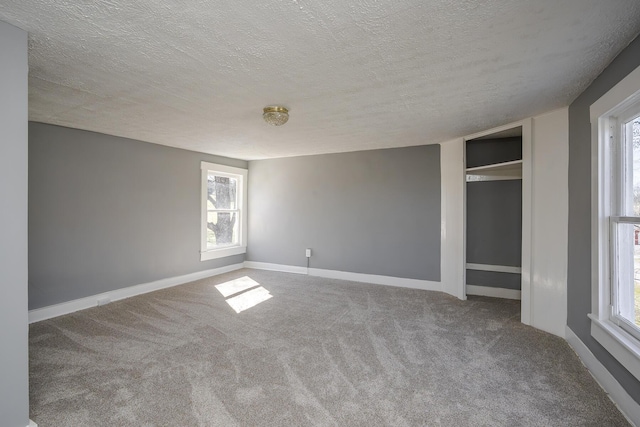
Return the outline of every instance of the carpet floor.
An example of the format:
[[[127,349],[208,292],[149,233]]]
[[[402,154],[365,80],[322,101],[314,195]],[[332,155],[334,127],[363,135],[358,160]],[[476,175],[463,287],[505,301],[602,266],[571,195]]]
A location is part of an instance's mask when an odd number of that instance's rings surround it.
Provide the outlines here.
[[[599,387],[564,340],[519,323],[520,302],[480,297],[462,301],[441,293],[334,280],[291,274],[245,269],[36,323],[30,326],[30,416],[40,427],[109,426],[598,426],[629,426],[625,419]]]

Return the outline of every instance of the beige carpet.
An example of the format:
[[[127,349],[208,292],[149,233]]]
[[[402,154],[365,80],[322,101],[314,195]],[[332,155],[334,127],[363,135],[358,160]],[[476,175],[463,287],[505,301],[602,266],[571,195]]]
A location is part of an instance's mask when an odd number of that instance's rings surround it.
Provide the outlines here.
[[[519,323],[519,302],[486,298],[473,298],[463,301],[438,293],[254,270],[239,271],[106,305],[31,325],[30,332],[31,417],[40,427],[107,426],[528,426],[622,426],[628,424],[563,340]]]

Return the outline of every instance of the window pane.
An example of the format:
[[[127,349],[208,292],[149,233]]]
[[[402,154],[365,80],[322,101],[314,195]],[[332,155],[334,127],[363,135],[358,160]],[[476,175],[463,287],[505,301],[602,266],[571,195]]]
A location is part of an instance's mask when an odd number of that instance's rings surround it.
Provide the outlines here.
[[[215,209],[237,209],[237,195],[238,181],[237,179],[223,176],[219,176],[209,172],[207,179],[207,204],[208,210]]]
[[[637,117],[626,124],[626,128],[627,135],[632,141],[632,149],[633,153],[632,160],[633,164],[632,168],[633,174],[632,183],[633,187],[632,191],[633,203],[633,216],[640,216],[640,117]]]
[[[239,232],[239,214],[236,212],[231,213],[227,212],[207,212],[207,249],[214,249],[226,246],[238,245],[239,239],[238,241]]]
[[[615,313],[630,322],[640,327],[640,223],[632,224],[618,223],[616,227],[616,251],[615,255],[616,263],[616,274],[617,278],[616,283],[614,307]]]

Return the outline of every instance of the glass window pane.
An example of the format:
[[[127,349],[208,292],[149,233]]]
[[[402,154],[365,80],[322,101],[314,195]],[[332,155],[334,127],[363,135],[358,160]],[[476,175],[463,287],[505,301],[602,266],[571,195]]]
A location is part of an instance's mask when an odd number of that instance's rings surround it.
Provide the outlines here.
[[[615,229],[616,233],[615,237],[616,241],[616,288],[614,294],[615,313],[640,328],[640,223],[634,224],[628,224],[618,223]]]
[[[209,172],[207,179],[207,204],[208,210],[213,209],[237,209],[237,197],[238,179],[224,176],[219,176]]]
[[[633,153],[632,158],[633,165],[632,166],[633,175],[632,182],[633,213],[629,213],[634,216],[640,216],[640,117],[637,117],[626,124],[627,137],[632,140],[632,149]]]
[[[238,245],[239,241],[239,214],[236,212],[207,212],[207,249],[214,249],[226,246]]]

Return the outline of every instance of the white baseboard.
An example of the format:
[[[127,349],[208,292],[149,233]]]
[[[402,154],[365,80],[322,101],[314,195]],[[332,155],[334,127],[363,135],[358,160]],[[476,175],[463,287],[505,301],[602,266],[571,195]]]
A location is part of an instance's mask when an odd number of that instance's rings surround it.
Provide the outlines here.
[[[26,427],[38,427],[36,423],[34,421],[30,420],[29,421],[29,425]]]
[[[346,280],[390,286],[435,291],[442,291],[442,287],[441,282],[396,277],[348,272],[333,270],[310,268],[309,275],[327,278]]]
[[[306,267],[293,266],[261,262],[249,261],[244,261],[244,268],[249,268],[262,270],[284,272],[300,274],[308,274]]]
[[[519,300],[521,299],[521,291],[509,289],[488,287],[471,285],[466,285],[466,289],[467,295],[485,296],[499,298]]]
[[[482,271],[495,272],[508,273],[521,274],[521,267],[506,266],[498,265],[481,264],[473,263],[466,263],[466,269]]]
[[[62,303],[28,311],[29,323],[32,323],[52,318],[88,308],[94,307],[105,302],[111,302],[183,284],[228,272],[243,268],[244,264],[240,263],[213,269],[196,272],[185,275],[163,279],[156,281],[132,286]]]
[[[572,330],[567,325],[565,333],[567,341],[577,354],[583,363],[597,382],[605,391],[627,419],[635,426],[640,426],[640,405],[630,396],[613,376],[600,362]]]
[[[432,281],[385,276],[323,269],[312,268],[275,264],[250,261],[245,261],[244,266],[248,268],[303,274],[320,277],[345,280],[399,287],[435,291],[442,291],[441,283]]]

